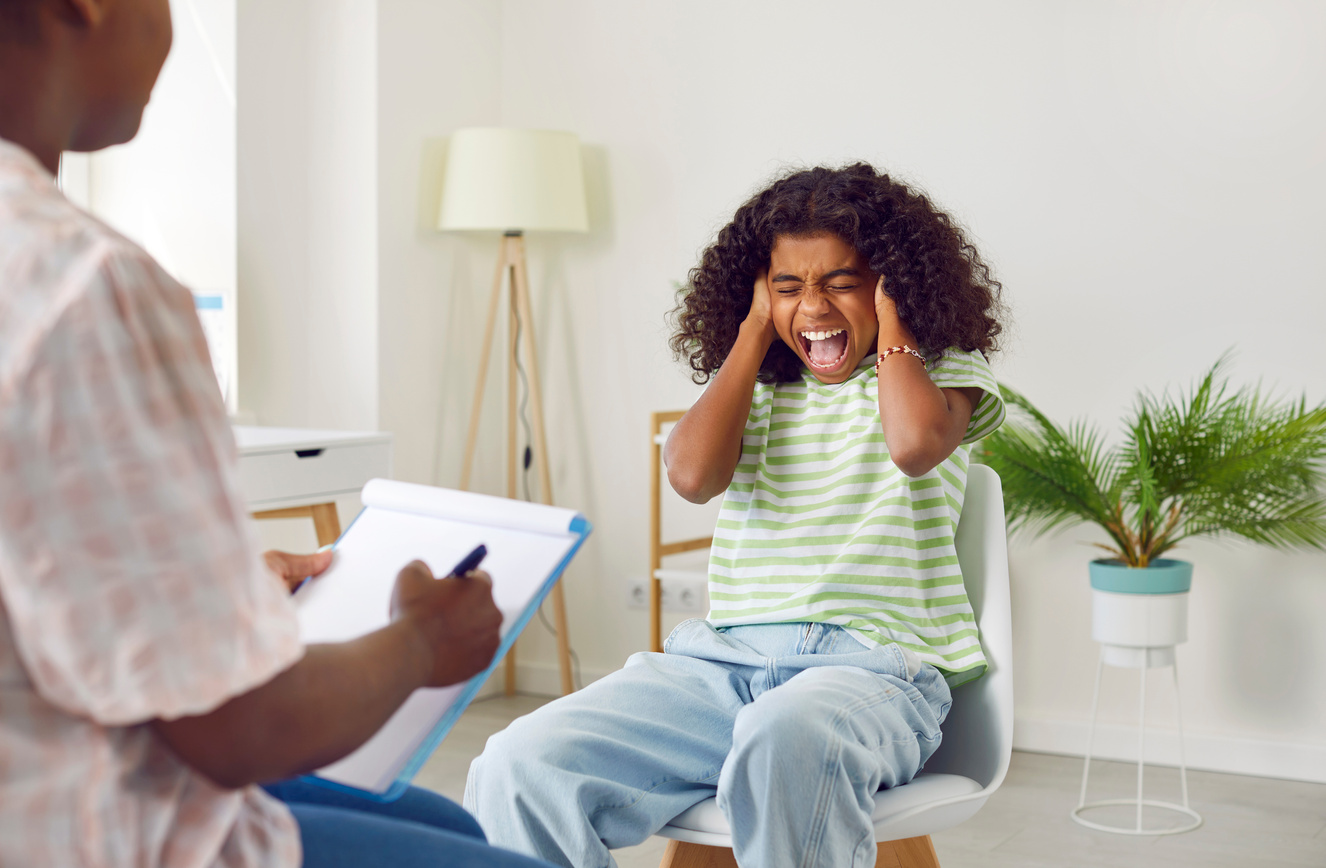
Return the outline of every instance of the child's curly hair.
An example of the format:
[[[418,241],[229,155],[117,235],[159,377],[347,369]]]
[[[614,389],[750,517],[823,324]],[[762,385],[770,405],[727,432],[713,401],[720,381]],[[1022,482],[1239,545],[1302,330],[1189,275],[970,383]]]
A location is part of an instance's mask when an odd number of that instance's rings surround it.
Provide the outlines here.
[[[899,315],[929,356],[951,347],[988,354],[996,349],[996,337],[1000,332],[1001,286],[960,228],[922,194],[861,162],[838,169],[819,167],[794,172],[776,180],[741,206],[689,274],[689,285],[680,289],[674,316],[678,329],[669,342],[676,356],[688,360],[696,383],[705,383],[717,371],[735,343],[740,325],[750,311],[755,275],[768,266],[776,237],[832,233],[855,247],[867,261],[871,270],[884,276],[885,292],[895,301]],[[758,379],[767,383],[795,381],[801,377],[802,360],[780,340],[775,340],[762,364]]]

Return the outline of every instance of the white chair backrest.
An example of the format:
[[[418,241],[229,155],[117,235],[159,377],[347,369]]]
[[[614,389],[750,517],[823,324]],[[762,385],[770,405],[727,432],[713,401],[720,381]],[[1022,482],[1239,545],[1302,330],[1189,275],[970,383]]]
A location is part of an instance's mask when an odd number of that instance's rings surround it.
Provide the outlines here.
[[[960,521],[956,534],[956,547],[967,593],[973,607],[989,668],[984,676],[955,688],[951,710],[944,725],[942,744],[924,770],[968,776],[990,791],[1001,783],[1007,771],[1011,751],[1013,725],[1012,630],[1005,516],[1000,478],[991,468],[974,463],[970,468]]]

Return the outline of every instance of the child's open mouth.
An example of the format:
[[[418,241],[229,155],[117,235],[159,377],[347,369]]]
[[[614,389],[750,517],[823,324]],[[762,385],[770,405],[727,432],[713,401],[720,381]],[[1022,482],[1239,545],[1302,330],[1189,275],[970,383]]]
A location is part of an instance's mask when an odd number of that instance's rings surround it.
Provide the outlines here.
[[[839,328],[820,331],[801,331],[798,336],[802,346],[804,356],[813,369],[823,372],[829,372],[839,368],[846,358],[848,347],[848,335],[845,329]]]

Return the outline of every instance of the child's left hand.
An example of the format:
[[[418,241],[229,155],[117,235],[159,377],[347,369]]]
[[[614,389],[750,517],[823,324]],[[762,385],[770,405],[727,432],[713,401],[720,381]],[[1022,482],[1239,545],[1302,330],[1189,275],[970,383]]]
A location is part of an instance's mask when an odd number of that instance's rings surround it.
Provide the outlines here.
[[[874,303],[879,326],[878,345],[881,349],[889,346],[908,345],[914,346],[917,342],[911,331],[900,319],[895,302],[884,290],[884,278],[881,274],[876,286]]]
[[[874,303],[878,319],[882,322],[888,319],[897,319],[895,302],[884,292],[884,276],[880,275],[875,288]]]

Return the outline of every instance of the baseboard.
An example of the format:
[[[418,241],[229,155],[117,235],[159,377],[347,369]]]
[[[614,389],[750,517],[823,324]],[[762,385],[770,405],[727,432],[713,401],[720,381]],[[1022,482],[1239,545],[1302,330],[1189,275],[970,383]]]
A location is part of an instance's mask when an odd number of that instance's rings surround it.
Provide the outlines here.
[[[1183,743],[1188,768],[1218,772],[1321,783],[1326,783],[1326,745],[1291,744],[1186,731]],[[1018,716],[1014,722],[1014,749],[1034,752],[1084,757],[1090,727],[1087,722]],[[1135,727],[1115,724],[1098,724],[1095,735],[1092,757],[1136,763],[1138,734]],[[1147,764],[1178,767],[1180,754],[1177,728],[1148,727],[1146,731],[1145,759]]]

